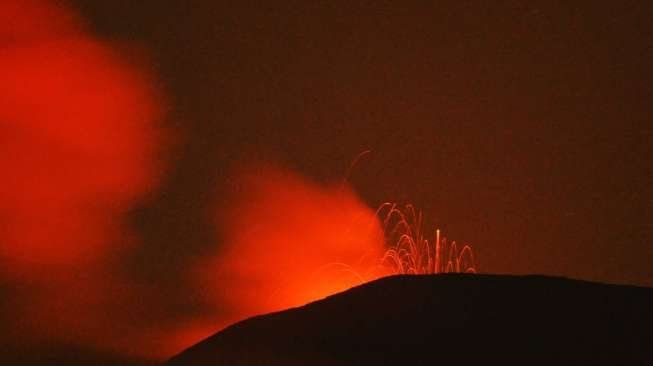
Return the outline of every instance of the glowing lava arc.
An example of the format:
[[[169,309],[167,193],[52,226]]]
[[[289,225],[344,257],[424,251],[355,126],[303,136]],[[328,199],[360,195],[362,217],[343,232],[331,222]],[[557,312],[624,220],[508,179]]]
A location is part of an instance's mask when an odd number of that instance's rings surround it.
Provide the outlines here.
[[[237,166],[226,188],[224,198],[216,206],[216,237],[220,242],[213,252],[196,263],[192,276],[204,309],[221,309],[207,316],[219,328],[253,316],[304,305],[383,277],[398,274],[424,274],[450,272],[474,272],[474,260],[470,246],[459,247],[453,242],[449,243],[437,234],[433,242],[424,238],[422,231],[422,217],[411,205],[383,204],[376,211],[367,206],[355,193],[348,184],[321,184],[275,164],[255,161]]]
[[[470,245],[463,245],[460,249],[455,241],[449,243],[446,238],[440,236],[440,229],[436,230],[433,245],[425,236],[423,230],[423,220],[422,213],[417,211],[412,204],[406,204],[402,210],[396,203],[383,203],[376,212],[381,218],[383,212],[386,216],[382,219],[384,232],[386,236],[386,241],[392,244],[391,248],[386,251],[381,261],[381,265],[393,274],[428,274],[451,273],[476,273],[473,251]]]

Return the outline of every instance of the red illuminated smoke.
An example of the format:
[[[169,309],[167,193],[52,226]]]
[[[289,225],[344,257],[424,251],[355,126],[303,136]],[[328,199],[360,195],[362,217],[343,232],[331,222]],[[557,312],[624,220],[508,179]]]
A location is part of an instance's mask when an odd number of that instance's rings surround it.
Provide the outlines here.
[[[162,138],[158,125],[162,116],[162,106],[145,70],[127,62],[112,46],[89,35],[73,12],[53,1],[5,0],[0,3],[0,239],[0,276],[18,290],[11,303],[15,312],[13,329],[21,330],[17,337],[28,343],[36,339],[56,339],[65,343],[95,344],[106,338],[111,309],[131,295],[116,273],[114,259],[135,241],[125,224],[124,216],[130,206],[156,186],[159,173],[158,159]]]
[[[231,200],[217,206],[222,243],[215,253],[215,258],[201,265],[203,292],[209,293],[212,302],[227,308],[231,314],[230,320],[304,304],[349,288],[371,278],[385,249],[382,230],[373,210],[366,207],[348,187],[340,184],[320,185],[284,169],[268,165],[251,165],[239,171],[230,188]]]

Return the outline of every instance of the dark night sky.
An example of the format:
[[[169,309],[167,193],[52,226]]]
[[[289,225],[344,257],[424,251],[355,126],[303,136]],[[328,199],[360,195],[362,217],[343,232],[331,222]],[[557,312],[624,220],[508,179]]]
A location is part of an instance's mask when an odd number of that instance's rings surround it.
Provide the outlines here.
[[[80,1],[76,4],[102,38],[135,41],[147,50],[168,93],[171,112],[170,121],[186,138],[174,153],[167,179],[154,200],[133,210],[133,221],[147,243],[132,266],[145,279],[167,275],[172,282],[181,263],[202,254],[213,241],[212,204],[227,179],[227,168],[248,156],[272,156],[313,179],[326,182],[341,178],[351,160],[361,151],[372,150],[354,169],[350,182],[371,208],[385,201],[411,202],[422,208],[430,226],[439,225],[450,237],[474,244],[480,271],[495,273],[539,273],[613,282],[653,285],[653,144],[653,22],[653,7],[646,1],[597,2],[593,1],[439,1],[432,4],[370,1],[318,2],[295,1],[272,5],[221,3],[217,1]]]

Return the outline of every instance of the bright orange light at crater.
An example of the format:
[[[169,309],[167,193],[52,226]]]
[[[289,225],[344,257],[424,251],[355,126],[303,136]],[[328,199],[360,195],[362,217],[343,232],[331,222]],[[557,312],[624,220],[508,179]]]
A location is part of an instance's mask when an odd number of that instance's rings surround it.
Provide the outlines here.
[[[220,305],[227,304],[235,320],[239,318],[301,305],[347,289],[375,276],[374,272],[385,249],[383,232],[374,211],[361,202],[349,187],[338,184],[325,186],[317,184],[287,170],[269,165],[251,165],[238,173],[231,188],[231,201],[219,207],[219,225],[224,243],[202,273],[203,283],[210,295],[211,301]]]

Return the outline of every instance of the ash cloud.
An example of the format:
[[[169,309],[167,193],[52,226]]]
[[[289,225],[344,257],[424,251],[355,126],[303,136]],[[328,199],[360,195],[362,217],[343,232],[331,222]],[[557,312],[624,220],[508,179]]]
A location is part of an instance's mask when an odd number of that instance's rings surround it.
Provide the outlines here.
[[[51,342],[109,350],[121,353],[143,352],[149,358],[154,350],[135,350],[136,345],[113,344],[119,332],[129,329],[131,311],[120,310],[142,308],[140,291],[120,269],[120,260],[138,243],[138,238],[125,221],[125,215],[134,203],[144,198],[157,187],[163,169],[161,156],[165,146],[166,133],[160,124],[164,117],[163,94],[155,86],[147,67],[135,63],[119,50],[120,46],[96,38],[88,32],[79,16],[60,2],[32,0],[11,0],[0,3],[0,168],[0,275],[11,297],[2,305],[12,331],[1,338],[8,344],[27,346]]]

